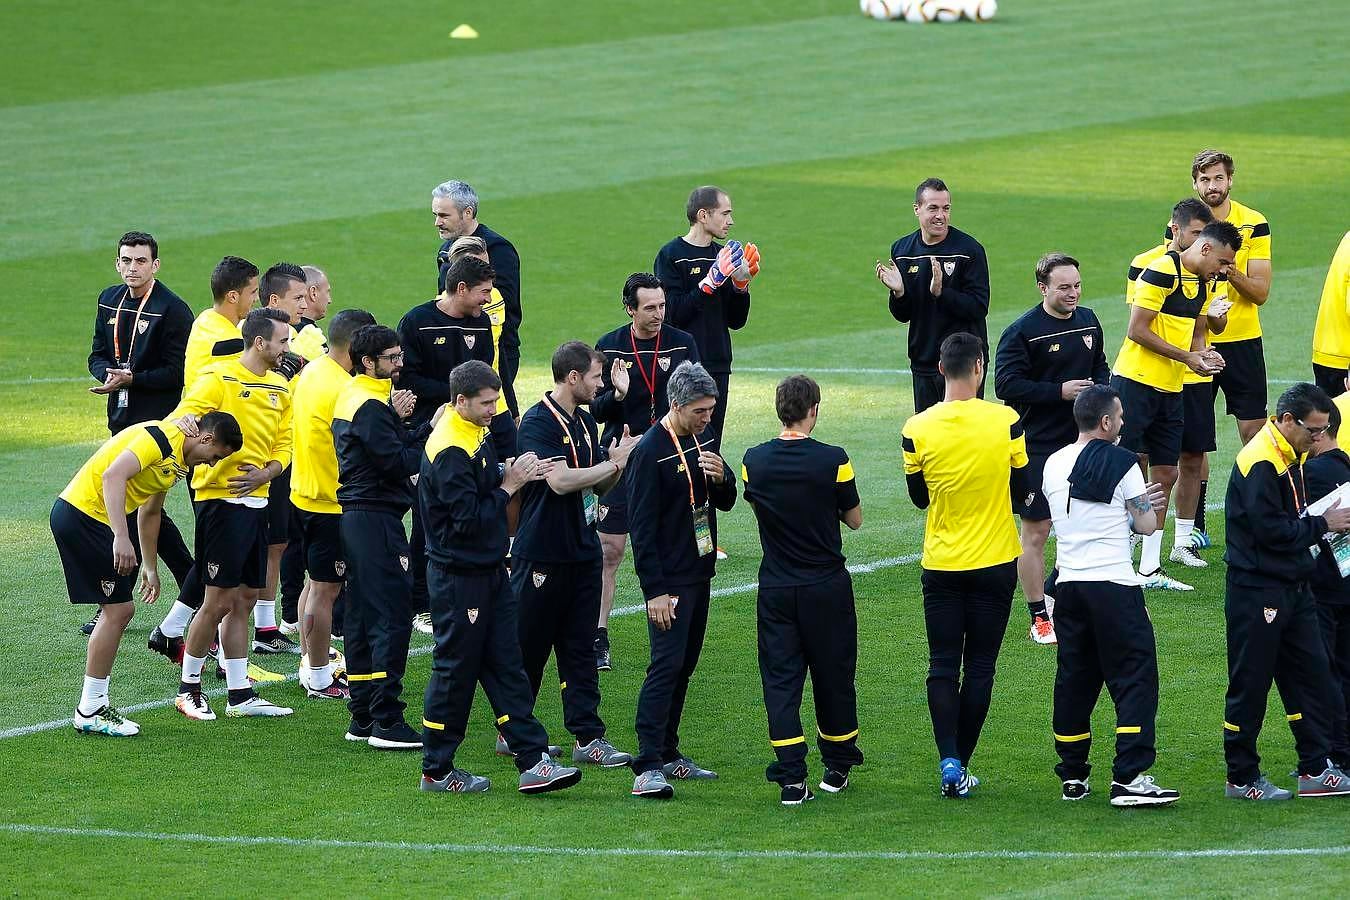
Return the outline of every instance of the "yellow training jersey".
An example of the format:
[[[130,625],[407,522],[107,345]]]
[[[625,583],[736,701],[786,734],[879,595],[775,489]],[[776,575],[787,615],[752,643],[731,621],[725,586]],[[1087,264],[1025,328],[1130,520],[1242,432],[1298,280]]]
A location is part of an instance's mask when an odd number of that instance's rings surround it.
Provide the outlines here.
[[[944,571],[967,571],[1006,563],[1020,556],[1020,543],[1012,511],[1010,492],[1010,470],[1027,466],[1028,458],[1018,413],[1011,407],[978,399],[941,402],[907,420],[901,433],[905,475],[922,472],[929,494],[922,560],[923,568]]]
[[[231,359],[237,359],[244,349],[244,343],[239,326],[211,307],[199,314],[193,323],[186,348],[184,367],[184,386],[189,387],[214,364]]]
[[[1341,415],[1343,428],[1347,427],[1346,423],[1350,423],[1350,391],[1339,395],[1332,400]]]
[[[1197,317],[1208,313],[1210,303],[1207,289],[1199,277],[1185,270],[1175,252],[1167,252],[1145,266],[1135,282],[1132,305],[1158,312],[1150,325],[1151,331],[1179,349],[1190,351]],[[1127,334],[1113,368],[1115,374],[1169,393],[1179,393],[1182,388],[1185,365],[1158,354],[1131,340]]]
[[[1127,279],[1126,300],[1128,305],[1132,303],[1135,290],[1135,280],[1149,264],[1165,255],[1169,246],[1165,243],[1137,255],[1131,262]],[[1214,376],[1200,375],[1189,368],[1183,366],[1183,385],[1191,384],[1208,383],[1212,382]],[[1207,327],[1205,333],[1205,346],[1209,346],[1211,342],[1211,333]],[[1220,294],[1215,294],[1210,300],[1211,304]]]
[[[184,435],[177,427],[167,421],[141,423],[130,427],[111,437],[80,469],[59,496],[80,511],[105,524],[110,524],[103,491],[103,476],[123,452],[133,452],[141,466],[140,471],[127,481],[124,515],[130,514],[153,496],[168,491],[187,471],[183,449]]]
[[[1269,225],[1263,214],[1230,199],[1230,211],[1226,220],[1238,229],[1242,237],[1242,244],[1235,256],[1235,267],[1245,275],[1248,271],[1249,260],[1271,260],[1271,238]],[[1228,284],[1227,295],[1233,305],[1228,314],[1228,323],[1224,332],[1213,337],[1214,343],[1225,343],[1261,337],[1262,333],[1257,305]]]
[[[338,468],[332,428],[335,406],[340,395],[351,382],[352,376],[326,353],[308,364],[293,383],[294,393],[292,410],[294,434],[290,499],[295,507],[308,512],[338,514],[341,510],[336,498],[338,482]]]
[[[501,358],[499,350],[500,346],[500,337],[504,326],[506,315],[506,306],[504,298],[498,289],[494,287],[491,293],[489,302],[483,307],[483,312],[488,315],[491,323],[491,331],[494,350],[494,359],[500,375]]]
[[[199,416],[217,410],[230,413],[237,421],[243,434],[244,445],[241,451],[213,466],[195,467],[192,484],[198,500],[233,499],[227,480],[239,474],[239,466],[247,464],[260,468],[275,460],[285,467],[291,462],[293,440],[292,429],[292,397],[286,378],[271,369],[259,376],[247,368],[238,358],[217,363],[189,387],[178,407],[166,419],[173,420],[187,414]],[[248,496],[265,499],[268,495],[269,484],[265,483]]]
[[[1350,232],[1346,232],[1335,253],[1324,283],[1313,338],[1312,362],[1319,365],[1345,370],[1350,364]]]
[[[325,336],[317,324],[312,322],[307,324],[296,334],[293,328],[290,349],[304,358],[308,361],[315,361],[327,353],[328,348]]]

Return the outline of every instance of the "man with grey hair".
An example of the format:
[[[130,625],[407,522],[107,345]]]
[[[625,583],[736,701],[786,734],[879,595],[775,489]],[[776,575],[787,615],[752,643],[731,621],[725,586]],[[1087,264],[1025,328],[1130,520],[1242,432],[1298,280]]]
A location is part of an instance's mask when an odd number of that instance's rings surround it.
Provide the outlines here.
[[[520,352],[519,328],[522,320],[520,262],[519,254],[509,240],[478,221],[479,199],[473,188],[463,181],[449,180],[435,187],[432,192],[432,210],[442,243],[437,253],[438,273],[437,292],[441,292],[445,273],[451,262],[450,250],[456,239],[465,236],[479,237],[486,245],[490,264],[495,272],[494,287],[499,290],[505,302],[505,320],[501,329],[497,368],[503,382],[502,392],[513,418],[519,418],[520,412],[514,389],[514,381],[519,368]]]
[[[698,437],[708,426],[719,398],[715,380],[702,365],[686,361],[678,366],[666,385],[670,411],[646,432],[630,454],[628,465],[629,518],[636,570],[647,607],[651,659],[638,700],[636,723],[639,751],[631,766],[635,775],[633,796],[666,799],[674,794],[668,779],[714,779],[717,774],[696,764],[680,751],[678,730],[688,686],[699,657],[707,625],[711,582],[716,570],[716,509],[731,510],[736,498],[735,478],[721,456]]]

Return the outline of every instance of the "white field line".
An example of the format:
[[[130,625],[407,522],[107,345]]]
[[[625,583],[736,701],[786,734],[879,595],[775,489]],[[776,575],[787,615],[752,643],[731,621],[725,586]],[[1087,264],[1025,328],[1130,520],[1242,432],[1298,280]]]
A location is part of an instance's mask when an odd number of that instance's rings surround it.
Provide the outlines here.
[[[224,846],[274,846],[311,849],[368,850],[510,856],[587,857],[621,857],[732,860],[808,860],[951,861],[1009,860],[1044,861],[1067,860],[1153,860],[1309,857],[1350,856],[1350,846],[1286,848],[1248,848],[1228,847],[1185,850],[987,850],[953,851],[886,850],[866,851],[641,848],[631,847],[579,847],[352,840],[272,836],[214,835],[0,823],[0,832],[22,835],[86,838],[110,838],[157,842],[167,841]]]
[[[911,370],[903,368],[864,368],[842,367],[761,367],[735,366],[733,372],[746,373],[777,374],[815,373],[823,374],[908,376],[912,374]],[[1267,378],[1269,384],[1289,384],[1302,383],[1297,379],[1289,379]]]

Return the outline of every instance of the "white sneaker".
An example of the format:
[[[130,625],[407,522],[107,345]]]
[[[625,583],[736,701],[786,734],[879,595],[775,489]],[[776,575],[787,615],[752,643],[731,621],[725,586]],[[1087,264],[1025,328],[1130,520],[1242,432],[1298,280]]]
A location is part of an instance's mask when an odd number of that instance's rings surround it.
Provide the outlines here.
[[[1030,630],[1030,637],[1035,643],[1043,645],[1055,645],[1057,641],[1052,620],[1039,615],[1034,618]]]
[[[283,620],[278,625],[280,632],[289,637],[297,637],[299,634],[299,627],[298,623],[287,622]]]
[[[1194,591],[1193,587],[1167,575],[1163,569],[1159,569],[1149,575],[1141,575],[1145,580],[1142,586],[1145,590],[1167,590],[1185,592]]]
[[[139,724],[124,718],[114,707],[106,706],[89,716],[82,715],[77,707],[72,718],[72,725],[78,733],[99,734],[116,737],[125,737],[134,736],[140,733]]]
[[[414,630],[429,635],[433,634],[433,628],[431,616],[429,612],[425,613],[420,613],[414,616],[412,622]]]
[[[198,721],[213,721],[217,717],[210,708],[205,696],[201,691],[179,693],[175,698],[175,706],[180,713],[190,719]]]
[[[1177,562],[1189,568],[1208,568],[1208,562],[1198,556],[1192,546],[1186,545],[1173,546],[1168,559],[1173,562]]]
[[[293,714],[293,709],[279,706],[256,695],[238,704],[228,704],[225,713],[227,717],[281,717]]]

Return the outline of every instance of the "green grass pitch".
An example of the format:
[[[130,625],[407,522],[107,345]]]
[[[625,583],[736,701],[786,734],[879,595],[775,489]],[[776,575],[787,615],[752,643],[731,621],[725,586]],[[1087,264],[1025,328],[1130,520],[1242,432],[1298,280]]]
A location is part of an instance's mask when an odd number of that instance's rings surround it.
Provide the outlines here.
[[[0,106],[0,336],[7,368],[0,382],[0,886],[16,895],[219,893],[225,895],[810,895],[1345,895],[1350,892],[1350,802],[1253,807],[1222,799],[1221,719],[1225,674],[1220,563],[1197,577],[1195,593],[1152,597],[1162,677],[1157,778],[1184,793],[1174,809],[1120,812],[1105,805],[1109,740],[1094,748],[1098,793],[1086,804],[1060,803],[1049,726],[1054,654],[1027,641],[1019,593],[975,770],[985,783],[967,804],[941,800],[924,690],[926,658],[916,563],[923,523],[901,486],[897,430],[911,410],[903,338],[870,271],[892,239],[912,229],[911,187],[934,173],[953,185],[954,222],[985,242],[992,272],[991,336],[1036,300],[1032,264],[1044,250],[1063,249],[1082,259],[1086,302],[1100,314],[1113,358],[1123,332],[1122,276],[1130,255],[1153,244],[1173,202],[1189,193],[1189,160],[1199,148],[1217,145],[1237,157],[1236,197],[1268,215],[1274,233],[1274,290],[1263,314],[1272,402],[1282,382],[1308,377],[1312,323],[1326,265],[1343,231],[1350,174],[1350,22],[1333,0],[1201,8],[1152,0],[1008,0],[990,25],[920,26],[864,20],[852,0],[440,4],[202,3],[33,3],[0,9],[5,88]],[[815,372],[825,391],[819,436],[852,452],[867,522],[844,546],[858,573],[861,746],[869,759],[845,794],[786,810],[762,775],[770,756],[756,670],[753,604],[758,544],[744,503],[722,521],[726,561],[682,733],[689,753],[722,773],[718,783],[681,786],[669,805],[631,800],[625,772],[588,772],[577,789],[536,799],[516,795],[511,764],[492,755],[490,717],[481,695],[461,762],[497,782],[482,798],[418,794],[416,755],[382,755],[342,742],[343,708],[306,701],[293,681],[268,693],[298,710],[289,721],[188,723],[163,706],[136,714],[145,734],[129,742],[76,737],[68,727],[22,731],[70,715],[85,654],[45,521],[53,497],[107,432],[85,374],[92,300],[114,277],[111,240],[131,227],[160,238],[164,280],[199,310],[208,303],[207,272],[222,254],[319,264],[331,274],[337,306],[362,305],[387,322],[432,293],[430,187],[451,176],[469,180],[483,196],[482,220],[515,240],[524,260],[523,398],[545,390],[547,353],[564,338],[594,339],[620,322],[619,285],[683,227],[682,203],[692,185],[717,182],[734,197],[738,237],[759,242],[765,261],[748,327],[737,334],[727,456],[773,435],[772,386],[787,371]],[[641,616],[613,621],[616,669],[601,679],[613,740],[627,748],[647,644]],[[133,620],[113,677],[113,699],[122,707],[171,696],[176,674],[142,648],[162,609],[145,608]],[[1275,702],[1261,745],[1274,780],[1287,783],[1292,743]],[[1220,501],[1237,440],[1225,417],[1209,500]],[[425,654],[411,661],[407,693],[414,722],[429,666]],[[546,689],[538,714],[562,738],[559,703]],[[467,20],[482,37],[451,42],[448,31]],[[616,605],[638,601],[630,568]],[[1095,725],[1106,736],[1114,723],[1104,702]]]

